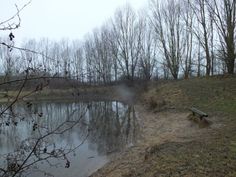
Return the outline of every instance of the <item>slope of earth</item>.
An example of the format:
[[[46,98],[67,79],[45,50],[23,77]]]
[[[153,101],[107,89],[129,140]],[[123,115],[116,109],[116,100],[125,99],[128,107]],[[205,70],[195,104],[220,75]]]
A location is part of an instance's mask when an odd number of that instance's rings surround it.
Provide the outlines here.
[[[150,83],[144,93],[140,97],[140,101],[137,102],[136,107],[142,128],[142,137],[136,145],[113,157],[111,161],[101,169],[94,173],[91,177],[127,177],[138,176],[142,177],[171,176],[210,176],[214,177],[231,176],[236,176],[236,77],[219,77],[191,79],[189,80]],[[188,108],[193,106],[205,112],[210,116],[204,120],[192,116]]]

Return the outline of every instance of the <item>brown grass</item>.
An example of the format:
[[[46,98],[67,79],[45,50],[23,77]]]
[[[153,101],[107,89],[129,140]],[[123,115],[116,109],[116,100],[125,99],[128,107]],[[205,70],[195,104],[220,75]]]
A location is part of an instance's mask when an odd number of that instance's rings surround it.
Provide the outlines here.
[[[222,78],[214,77],[216,78],[204,78],[169,82],[160,84],[156,83],[150,84],[148,91],[143,94],[141,104],[149,109],[138,108],[139,116],[142,121],[142,131],[144,139],[134,147],[122,153],[110,163],[92,176],[129,177],[151,177],[166,176],[203,177],[207,176],[218,177],[226,176],[231,177],[236,176],[236,82],[236,78],[232,77]],[[188,108],[194,106],[209,114],[209,118],[202,121],[197,117],[192,117]]]

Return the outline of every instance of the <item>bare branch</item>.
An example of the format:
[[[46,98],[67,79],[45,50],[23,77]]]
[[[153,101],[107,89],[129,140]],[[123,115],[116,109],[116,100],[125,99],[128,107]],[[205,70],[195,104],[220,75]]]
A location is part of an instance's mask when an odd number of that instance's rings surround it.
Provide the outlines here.
[[[19,6],[15,5],[17,11],[14,15],[7,19],[1,22],[0,21],[0,26],[4,26],[2,27],[0,27],[0,30],[13,30],[19,28],[21,23],[20,13],[24,8],[30,4],[32,0],[30,0],[30,1],[23,6],[24,7],[19,8],[17,7]],[[15,23],[10,23],[14,18],[18,18],[18,22],[17,24]]]

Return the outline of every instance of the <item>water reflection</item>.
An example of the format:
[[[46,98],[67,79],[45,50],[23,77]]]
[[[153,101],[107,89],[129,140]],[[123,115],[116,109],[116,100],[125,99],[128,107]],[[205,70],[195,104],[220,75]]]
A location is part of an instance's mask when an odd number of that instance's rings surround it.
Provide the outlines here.
[[[130,146],[136,142],[137,138],[138,124],[136,119],[134,107],[130,106],[125,106],[120,103],[116,102],[110,103],[112,102],[102,102],[98,103],[94,103],[89,110],[89,121],[88,126],[91,131],[91,135],[89,138],[90,142],[94,142],[95,142],[97,147],[97,151],[101,154],[105,154],[113,152],[121,151],[126,145]],[[91,143],[91,147],[94,144]]]
[[[86,176],[107,162],[107,155],[114,152],[118,152],[128,146],[132,146],[138,140],[139,125],[135,113],[134,107],[117,102],[91,102],[89,103],[38,103],[30,105],[28,104],[17,105],[11,108],[0,121],[0,142],[1,166],[5,165],[4,154],[19,150],[22,146],[22,142],[26,139],[37,139],[46,133],[54,130],[64,122],[75,122],[79,120],[79,123],[74,127],[63,133],[47,137],[45,142],[48,147],[61,147],[69,149],[72,149],[76,147],[86,138],[86,140],[80,148],[75,150],[67,157],[70,159],[71,165],[70,169],[64,169],[65,164],[59,164],[55,159],[50,161],[51,166],[43,162],[34,167],[29,170],[30,176],[42,176],[42,174],[32,172],[36,170],[49,172],[57,177],[64,176]]]

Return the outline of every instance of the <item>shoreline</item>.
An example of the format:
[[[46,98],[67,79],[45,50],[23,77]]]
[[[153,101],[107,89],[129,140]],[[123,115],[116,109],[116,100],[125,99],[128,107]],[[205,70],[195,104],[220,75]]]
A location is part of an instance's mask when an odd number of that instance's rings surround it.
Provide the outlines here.
[[[229,78],[222,80],[217,78],[193,79],[154,85],[149,85],[148,89],[144,91],[142,95],[137,95],[141,99],[135,105],[139,117],[142,121],[143,138],[141,142],[119,154],[102,168],[93,173],[90,177],[150,177],[167,176],[203,177],[207,176],[214,177],[236,177],[236,130],[235,125],[236,105],[235,78]],[[200,109],[208,113],[209,117],[202,121],[197,117],[192,118],[191,113],[188,108],[194,105]]]
[[[90,177],[115,177],[132,176],[136,173],[137,169],[139,169],[146,163],[148,164],[149,155],[154,153],[156,147],[163,145],[166,143],[183,143],[191,141],[195,139],[199,134],[199,133],[203,133],[202,130],[192,124],[192,122],[187,118],[189,114],[188,112],[182,112],[162,111],[157,114],[149,111],[144,105],[137,104],[139,105],[135,105],[139,117],[142,121],[142,131],[143,135],[141,140],[137,144],[132,147],[128,148],[123,152],[119,153],[109,162],[105,166],[93,173]],[[194,126],[191,129],[187,129],[192,126]]]
[[[207,176],[218,177],[225,176],[232,177],[236,176],[236,172],[235,168],[236,164],[236,130],[235,126],[236,104],[235,79],[222,79],[197,79],[159,84],[152,83],[144,90],[138,85],[132,87],[126,86],[100,88],[85,90],[80,90],[80,95],[74,100],[86,98],[90,101],[96,98],[99,100],[105,96],[109,100],[115,100],[134,105],[139,121],[140,119],[142,138],[138,143],[117,154],[111,155],[111,160],[101,168],[89,176],[94,177],[145,177],[174,176],[203,177]],[[205,126],[201,126],[201,122],[191,119],[189,107],[194,105],[205,112],[209,113],[209,123]],[[52,97],[56,100],[61,97],[63,101],[73,98],[73,90],[57,90],[57,92],[44,92],[40,100],[46,100],[47,96]]]

